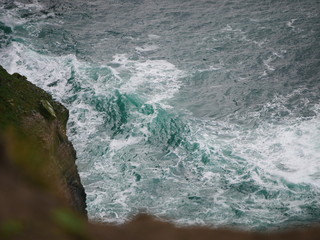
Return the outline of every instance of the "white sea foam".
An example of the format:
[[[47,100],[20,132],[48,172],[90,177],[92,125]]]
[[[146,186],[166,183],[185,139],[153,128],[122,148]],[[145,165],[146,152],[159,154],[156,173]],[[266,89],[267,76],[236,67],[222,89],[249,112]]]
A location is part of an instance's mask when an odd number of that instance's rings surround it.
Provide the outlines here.
[[[211,155],[215,152],[224,155],[222,152],[226,149],[236,154],[239,159],[230,158],[228,161],[234,161],[239,164],[243,159],[252,167],[257,166],[270,176],[276,176],[290,182],[298,184],[302,183],[311,184],[320,187],[320,137],[319,112],[315,106],[314,111],[317,115],[311,118],[288,118],[280,124],[269,123],[265,122],[260,124],[258,128],[244,131],[242,127],[225,122],[214,121],[216,122],[207,121],[205,129],[202,122],[200,126],[194,122],[190,123],[190,128],[197,133],[191,136],[200,144],[200,148]],[[284,98],[277,98],[275,102],[265,104],[265,108],[272,109],[285,107],[287,98],[295,94],[299,94],[298,90]],[[265,184],[261,177],[265,177],[265,174],[252,175],[259,185]],[[209,181],[214,175],[207,172],[203,175],[204,180]],[[251,114],[251,117],[259,119],[260,112]],[[231,177],[230,181],[238,182],[236,175]]]
[[[289,181],[295,183],[302,183],[313,184],[320,187],[320,170],[319,166],[320,162],[320,137],[319,118],[309,119],[311,120],[297,121],[289,125],[275,126],[269,126],[266,128],[259,129],[260,131],[255,141],[250,144],[251,151],[260,155],[261,157],[256,163],[258,166],[275,175],[280,176]]]
[[[160,47],[154,44],[151,45],[145,45],[141,47],[136,47],[135,49],[140,52],[145,52],[154,51],[158,49]]]
[[[130,137],[127,139],[115,139],[111,140],[110,145],[110,151],[116,151],[122,148],[126,147],[130,145],[139,143],[141,140],[141,138],[139,137]]]
[[[286,23],[287,26],[293,29],[296,27],[293,26],[294,22],[298,19],[292,19]]]
[[[141,96],[146,98],[148,104],[158,103],[162,105],[162,107],[171,107],[163,102],[165,100],[170,99],[177,93],[179,89],[181,84],[179,80],[183,75],[183,72],[175,67],[174,65],[164,60],[149,60],[137,61],[131,60],[124,54],[116,54],[112,62],[119,64],[119,67],[113,68],[113,72],[119,77],[126,78],[125,82],[120,88],[121,92],[126,93],[131,93],[136,92]]]
[[[263,60],[264,65],[266,66],[269,71],[273,71],[276,69],[269,64],[274,60],[272,57],[269,57],[265,60]]]
[[[156,40],[162,38],[158,35],[152,34],[149,34],[148,37],[150,40]]]
[[[210,68],[209,69],[213,71],[217,71],[221,69],[223,66],[219,65],[214,65],[216,66],[210,66]]]
[[[6,8],[5,14],[1,17],[1,21],[6,25],[12,27],[24,24],[31,20],[27,19],[29,18],[21,18],[19,13],[22,9],[31,12],[39,12],[44,9],[43,5],[36,0],[26,3],[19,2],[14,0],[14,4],[19,8],[14,8],[7,10]],[[44,16],[40,14],[40,15],[36,17],[41,18]]]

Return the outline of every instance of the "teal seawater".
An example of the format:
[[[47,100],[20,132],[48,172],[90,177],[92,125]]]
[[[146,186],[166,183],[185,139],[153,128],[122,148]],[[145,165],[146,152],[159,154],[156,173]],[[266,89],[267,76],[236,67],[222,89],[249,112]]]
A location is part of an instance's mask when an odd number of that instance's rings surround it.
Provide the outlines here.
[[[11,72],[21,72],[36,84],[48,91],[70,109],[69,136],[77,151],[77,163],[87,195],[88,212],[91,219],[107,222],[123,223],[139,212],[146,212],[182,225],[228,226],[259,230],[282,229],[292,226],[304,226],[319,222],[320,214],[320,2],[316,0],[294,1],[245,1],[173,0],[169,1],[135,0],[80,1],[60,0],[0,0],[0,63]]]

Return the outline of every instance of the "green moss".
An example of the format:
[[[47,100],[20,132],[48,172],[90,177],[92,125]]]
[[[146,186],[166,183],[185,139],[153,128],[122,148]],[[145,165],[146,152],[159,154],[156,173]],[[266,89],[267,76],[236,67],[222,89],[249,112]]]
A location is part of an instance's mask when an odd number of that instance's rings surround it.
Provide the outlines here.
[[[51,95],[27,81],[25,77],[17,73],[10,75],[4,68],[0,66],[0,113],[1,111],[0,120],[0,131],[5,129],[9,126],[13,126],[17,128],[21,127],[21,122],[24,116],[30,116],[37,111],[43,115],[46,115],[44,110],[43,103],[44,102],[49,106],[51,106],[52,110],[48,112],[51,116],[53,112],[59,121],[60,121],[65,125],[68,119],[68,110],[59,103],[53,100]],[[52,120],[49,117],[48,120]]]
[[[23,228],[23,224],[19,221],[14,219],[8,219],[0,224],[0,235],[1,239],[9,239],[13,238],[17,235],[22,232]]]
[[[71,211],[68,209],[62,208],[58,208],[53,211],[52,214],[53,219],[57,225],[61,228],[67,233],[69,234],[77,237],[77,239],[88,239],[88,235],[87,234],[85,221],[81,218],[76,215]]]

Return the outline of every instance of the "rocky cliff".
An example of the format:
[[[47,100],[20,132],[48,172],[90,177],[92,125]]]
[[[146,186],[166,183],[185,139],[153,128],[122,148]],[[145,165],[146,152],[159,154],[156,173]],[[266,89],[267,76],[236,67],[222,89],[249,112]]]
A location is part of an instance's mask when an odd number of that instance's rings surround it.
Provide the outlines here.
[[[20,135],[19,139],[23,139],[31,145],[27,148],[33,148],[35,152],[43,152],[44,159],[34,162],[28,162],[21,156],[19,161],[19,165],[24,168],[29,177],[35,180],[40,168],[44,178],[48,177],[49,180],[55,178],[59,179],[59,190],[73,208],[86,216],[86,197],[85,192],[80,180],[75,162],[76,158],[76,153],[71,143],[66,136],[66,126],[69,114],[67,109],[59,103],[53,100],[51,95],[26,80],[26,77],[22,76],[17,73],[10,75],[4,68],[0,66],[0,132],[7,135],[9,131]],[[21,153],[22,149],[14,149],[12,152]]]
[[[139,216],[128,223],[120,226],[101,225],[87,222],[85,216],[85,193],[80,181],[75,162],[75,152],[65,133],[68,116],[68,110],[52,99],[50,95],[27,81],[25,77],[18,74],[10,75],[0,66],[0,239],[21,240],[50,239],[69,240],[75,239],[86,240],[92,239],[143,240],[183,240],[205,240],[209,239],[228,240],[270,239],[275,240],[304,240],[319,239],[320,233],[320,227],[314,227],[306,229],[294,229],[290,231],[275,233],[266,233],[248,232],[224,229],[210,229],[202,227],[184,228],[179,228],[170,223],[161,221],[149,216]]]

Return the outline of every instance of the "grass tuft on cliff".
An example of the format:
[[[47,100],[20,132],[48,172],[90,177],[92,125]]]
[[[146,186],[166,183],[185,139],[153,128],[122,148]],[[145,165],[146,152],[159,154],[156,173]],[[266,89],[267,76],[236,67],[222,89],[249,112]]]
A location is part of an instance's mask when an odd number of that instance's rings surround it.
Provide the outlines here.
[[[26,80],[26,77],[19,74],[15,73],[11,75],[1,66],[0,67],[0,130],[3,130],[9,126],[21,127],[22,121],[21,123],[22,118],[32,114],[36,112],[40,112],[48,120],[50,120],[50,116],[43,106],[45,102],[52,106],[53,110],[59,113],[57,117],[65,125],[68,119],[68,110],[59,103],[53,100],[51,95]]]

